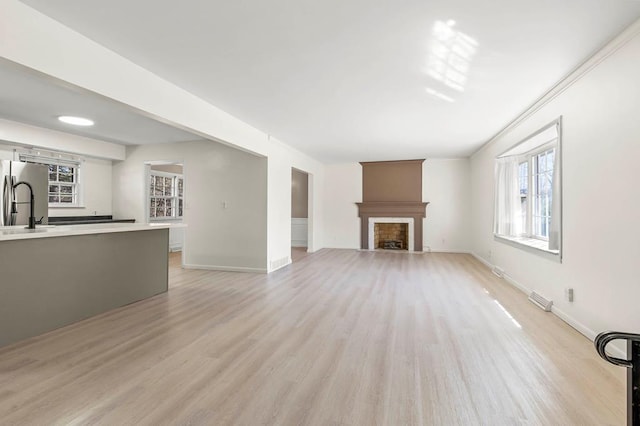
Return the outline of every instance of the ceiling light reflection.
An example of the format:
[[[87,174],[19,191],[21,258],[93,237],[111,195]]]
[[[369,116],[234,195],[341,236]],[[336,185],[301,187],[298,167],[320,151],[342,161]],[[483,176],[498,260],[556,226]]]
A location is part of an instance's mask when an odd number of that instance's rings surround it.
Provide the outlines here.
[[[452,98],[436,90],[426,86],[425,90],[431,95],[439,99],[449,102],[453,103],[455,100]]]
[[[429,76],[442,83],[446,86],[460,92],[464,91],[471,62],[477,50],[478,44],[476,40],[454,28],[456,22],[449,19],[446,23],[442,21],[436,21],[432,31],[432,42],[430,48],[430,53],[428,58],[426,71]]]

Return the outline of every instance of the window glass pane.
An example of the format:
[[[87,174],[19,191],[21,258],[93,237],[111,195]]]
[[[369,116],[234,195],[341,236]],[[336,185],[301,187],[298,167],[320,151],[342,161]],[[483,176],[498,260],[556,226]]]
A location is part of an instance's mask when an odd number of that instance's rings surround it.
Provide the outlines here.
[[[58,203],[59,201],[59,197],[57,196],[49,196],[49,202],[52,203]]]
[[[54,193],[58,192],[59,188],[59,186],[57,185],[49,185],[49,191],[50,193]]]
[[[163,199],[157,199],[156,202],[156,217],[164,217],[165,215],[165,200]]]
[[[519,175],[520,191],[520,195],[522,196],[526,196],[528,192],[528,162],[524,162],[519,164]]]
[[[60,198],[60,202],[63,203],[72,203],[73,201],[73,197],[71,196],[61,196]]]
[[[178,216],[181,217],[183,216],[183,200],[181,199],[179,199],[178,208]]]
[[[73,182],[73,175],[70,174],[60,173],[58,175],[58,180],[61,182]]]
[[[150,212],[149,217],[154,218],[175,217],[180,212],[182,208],[179,194],[183,191],[183,178],[178,175],[164,176],[165,175],[152,174],[150,177]]]
[[[60,188],[60,192],[63,194],[72,194],[73,192],[73,187],[68,185],[61,185]]]

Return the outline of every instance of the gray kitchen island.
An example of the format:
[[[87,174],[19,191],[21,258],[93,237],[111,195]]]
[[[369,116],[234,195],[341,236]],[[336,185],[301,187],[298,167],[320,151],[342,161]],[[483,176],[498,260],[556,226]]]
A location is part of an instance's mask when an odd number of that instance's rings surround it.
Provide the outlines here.
[[[50,331],[81,320],[168,291],[168,256],[169,224],[116,224],[107,224],[43,227],[30,231],[22,227],[0,227],[0,347]]]

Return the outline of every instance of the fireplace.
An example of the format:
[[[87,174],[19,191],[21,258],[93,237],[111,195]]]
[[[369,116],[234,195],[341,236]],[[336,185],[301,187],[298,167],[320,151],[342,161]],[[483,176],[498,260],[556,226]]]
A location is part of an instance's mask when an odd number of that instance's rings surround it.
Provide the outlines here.
[[[374,218],[369,218],[369,237],[368,248],[373,249],[398,250],[405,250],[414,251],[413,239],[414,240],[413,218],[376,217]]]
[[[375,249],[396,250],[408,250],[408,223],[380,223],[376,222],[374,225],[374,242],[373,246]]]
[[[422,160],[412,160],[380,162],[366,162],[360,163],[363,168],[363,189],[362,202],[357,202],[358,212],[361,222],[361,248],[366,250],[387,249],[410,251],[422,251],[423,237],[423,221],[426,216],[426,207],[428,203],[422,201]]]

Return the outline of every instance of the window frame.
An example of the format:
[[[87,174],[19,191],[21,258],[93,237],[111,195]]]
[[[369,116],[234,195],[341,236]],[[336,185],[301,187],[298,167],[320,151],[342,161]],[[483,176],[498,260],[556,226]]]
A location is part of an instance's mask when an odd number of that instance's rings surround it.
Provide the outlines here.
[[[83,208],[83,202],[82,191],[83,187],[82,180],[82,160],[72,160],[58,159],[51,157],[34,154],[23,153],[19,153],[18,157],[19,161],[35,164],[40,164],[48,167],[47,174],[47,196],[48,208]],[[60,185],[71,186],[72,188],[71,196],[73,202],[54,202],[48,200],[53,196],[50,190],[50,186],[62,186]],[[72,175],[73,177],[73,182],[65,182],[60,180],[50,181],[51,170],[49,169],[51,166],[60,167],[67,167],[73,169]],[[60,197],[62,193],[59,188],[56,196]],[[59,180],[60,173],[57,169],[56,175]]]
[[[180,174],[161,171],[150,169],[147,181],[147,217],[150,222],[159,221],[174,221],[183,220],[184,216],[184,175]],[[172,216],[151,216],[152,199],[168,199],[172,200]],[[151,183],[153,178],[156,177],[171,178],[171,195],[168,196],[164,195],[158,195],[152,194],[151,187]],[[182,197],[179,193],[179,181],[182,181]],[[182,201],[183,206],[182,215],[180,215],[180,201]]]
[[[564,226],[563,207],[563,141],[563,116],[559,117],[526,137],[496,156],[495,160],[510,156],[525,158],[529,156],[532,158],[542,152],[547,151],[551,148],[555,148],[554,159],[554,169],[558,167],[557,174],[552,175],[557,181],[559,200],[558,206],[559,210],[559,234],[558,249],[549,249],[549,238],[543,239],[532,237],[527,228],[527,235],[517,236],[504,235],[493,232],[494,240],[557,262],[562,263],[563,251],[563,230]],[[527,214],[534,209],[531,190],[534,174],[532,170],[532,162],[528,160],[528,172],[527,205]],[[535,145],[536,139],[555,126],[556,128],[556,137]],[[553,217],[553,203],[550,207],[550,213]],[[527,217],[527,221],[532,224],[532,218]],[[519,165],[524,161],[519,161]],[[554,185],[552,181],[552,190]],[[529,150],[525,151],[521,148]],[[494,210],[494,218],[496,213]]]

